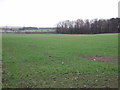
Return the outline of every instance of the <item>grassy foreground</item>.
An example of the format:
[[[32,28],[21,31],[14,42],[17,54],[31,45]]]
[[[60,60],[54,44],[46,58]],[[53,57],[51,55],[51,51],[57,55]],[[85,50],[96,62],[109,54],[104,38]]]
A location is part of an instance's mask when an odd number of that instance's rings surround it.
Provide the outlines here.
[[[84,58],[81,56],[95,56],[118,57],[118,34],[110,34],[88,35],[67,35],[39,34],[3,34],[2,37],[2,43],[3,47],[2,48],[3,70],[3,88],[27,88],[25,87],[34,88],[50,88],[48,87],[55,88],[103,88],[108,87],[113,88],[117,88],[118,86],[118,65],[116,60],[114,60],[110,62],[101,62],[90,60],[86,59],[88,58]]]

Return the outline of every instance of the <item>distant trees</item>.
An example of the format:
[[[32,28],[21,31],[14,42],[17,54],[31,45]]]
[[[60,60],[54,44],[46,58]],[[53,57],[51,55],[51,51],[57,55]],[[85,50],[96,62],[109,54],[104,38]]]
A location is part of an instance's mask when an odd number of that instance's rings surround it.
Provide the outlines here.
[[[85,20],[79,19],[75,21],[70,21],[68,20],[60,22],[57,24],[56,31],[57,33],[66,34],[92,34],[107,33],[119,33],[120,31],[120,18],[113,18],[109,19],[105,20],[107,19],[98,19],[100,20],[96,19],[92,20],[87,20],[89,19]]]
[[[19,28],[19,30],[29,30],[36,29],[37,30],[39,28],[35,27],[21,27],[23,28]]]

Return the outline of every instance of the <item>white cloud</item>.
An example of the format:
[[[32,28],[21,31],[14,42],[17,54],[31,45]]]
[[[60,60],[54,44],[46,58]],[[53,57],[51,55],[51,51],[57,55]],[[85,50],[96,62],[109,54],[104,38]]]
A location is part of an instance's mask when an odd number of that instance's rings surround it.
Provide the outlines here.
[[[116,0],[0,0],[0,25],[4,25],[21,26],[35,26],[48,27],[53,26],[60,21],[69,19],[70,20],[75,20],[79,18],[84,19],[104,18],[108,18],[117,17],[118,15],[118,1]]]

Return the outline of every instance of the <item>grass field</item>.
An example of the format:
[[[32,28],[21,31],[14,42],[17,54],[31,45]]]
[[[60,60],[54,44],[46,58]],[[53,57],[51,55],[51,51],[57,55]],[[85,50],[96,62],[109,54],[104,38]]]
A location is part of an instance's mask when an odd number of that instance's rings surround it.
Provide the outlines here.
[[[3,88],[14,88],[18,87],[19,88],[50,88],[48,87],[55,88],[107,88],[105,87],[113,88],[117,88],[118,86],[118,60],[114,60],[114,59],[118,57],[118,34],[110,34],[78,35],[70,35],[44,34],[3,34],[2,39],[2,43],[3,47],[2,48],[3,70]],[[112,58],[113,60],[112,61],[108,62],[104,62],[93,60],[89,60],[88,58],[84,58],[85,55],[87,57],[91,56],[95,57],[95,56]]]

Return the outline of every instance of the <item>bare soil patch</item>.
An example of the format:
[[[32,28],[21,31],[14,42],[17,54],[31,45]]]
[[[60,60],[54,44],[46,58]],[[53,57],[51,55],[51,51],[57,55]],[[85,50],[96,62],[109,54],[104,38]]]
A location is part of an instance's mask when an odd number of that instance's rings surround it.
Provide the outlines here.
[[[109,62],[114,61],[119,59],[116,57],[104,56],[82,56],[82,58],[85,58],[89,60],[99,61],[104,62]]]

